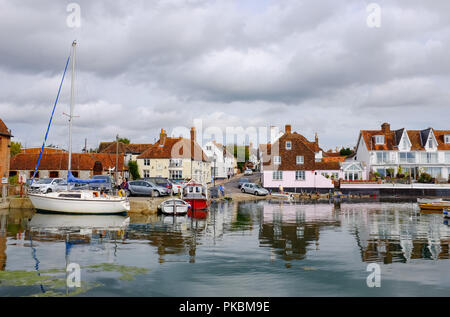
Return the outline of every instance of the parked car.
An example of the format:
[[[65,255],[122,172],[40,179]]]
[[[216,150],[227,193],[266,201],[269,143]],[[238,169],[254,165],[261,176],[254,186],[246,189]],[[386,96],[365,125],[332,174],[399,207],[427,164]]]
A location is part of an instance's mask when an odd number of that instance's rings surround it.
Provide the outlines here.
[[[124,191],[126,192],[127,196],[150,196],[155,197],[162,196],[166,196],[171,194],[171,189],[166,188],[153,183],[148,181],[140,180],[135,181],[128,181],[128,189]]]
[[[264,196],[269,194],[269,191],[266,189],[257,184],[253,183],[246,183],[242,185],[241,191],[244,193],[248,193],[253,194],[257,196]]]
[[[248,183],[250,182],[248,178],[241,178],[240,177],[239,182],[238,188],[241,188],[243,184]]]
[[[43,193],[47,193],[56,191],[57,185],[65,181],[61,178],[44,178],[38,180],[34,182],[33,183],[31,187],[31,191],[37,191]]]
[[[89,184],[89,188],[93,190],[99,190],[103,189],[106,192],[112,191],[113,187],[112,180],[110,176],[108,175],[96,175],[91,179],[102,179],[106,180],[106,182],[102,182],[94,183]]]
[[[252,170],[247,168],[244,172],[244,175],[252,175],[253,173],[253,171]]]
[[[180,194],[184,185],[180,183],[177,181],[173,180],[169,180],[172,186],[172,192],[175,196],[176,195]]]
[[[69,188],[69,190],[80,190],[89,189],[89,185],[88,184],[84,184],[70,183]],[[67,190],[67,182],[65,179],[64,181],[59,183],[56,187],[56,191],[62,191]]]
[[[158,186],[164,187],[172,191],[172,184],[167,178],[159,177],[147,177],[142,179],[140,179],[151,183],[152,183]],[[170,195],[172,193],[171,191]]]

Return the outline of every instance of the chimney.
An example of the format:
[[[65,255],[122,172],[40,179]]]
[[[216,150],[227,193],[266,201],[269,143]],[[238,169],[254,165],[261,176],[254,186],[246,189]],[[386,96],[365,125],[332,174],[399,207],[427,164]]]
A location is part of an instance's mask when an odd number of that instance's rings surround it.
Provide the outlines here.
[[[317,131],[315,134],[315,142],[318,146],[319,145],[319,141]]]
[[[383,132],[385,133],[389,133],[390,131],[390,124],[388,123],[383,123],[381,126]]]
[[[195,127],[192,127],[190,131],[190,137],[191,141],[195,142],[196,140],[196,131]]]
[[[290,134],[291,132],[291,126],[292,125],[288,124],[286,125],[285,126],[285,133]]]
[[[164,145],[167,137],[167,135],[164,129],[161,129],[160,138],[160,145]]]

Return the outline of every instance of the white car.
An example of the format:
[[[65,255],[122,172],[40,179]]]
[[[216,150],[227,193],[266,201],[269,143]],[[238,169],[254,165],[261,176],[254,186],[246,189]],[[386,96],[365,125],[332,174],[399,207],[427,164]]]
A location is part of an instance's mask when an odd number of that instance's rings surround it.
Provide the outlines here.
[[[43,178],[45,179],[40,179],[34,182],[31,186],[31,191],[34,191],[44,193],[54,192],[57,191],[57,188],[60,183],[64,182],[64,179],[60,178]]]
[[[254,172],[250,169],[246,169],[244,172],[244,175],[252,175],[253,173]]]

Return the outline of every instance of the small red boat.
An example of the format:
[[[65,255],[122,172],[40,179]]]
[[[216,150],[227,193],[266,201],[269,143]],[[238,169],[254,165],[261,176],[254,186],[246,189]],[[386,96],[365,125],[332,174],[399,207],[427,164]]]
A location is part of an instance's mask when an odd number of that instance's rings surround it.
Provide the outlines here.
[[[203,184],[192,182],[188,182],[183,189],[182,199],[190,204],[192,210],[204,210],[208,209],[209,205],[208,193],[206,186],[202,185]]]

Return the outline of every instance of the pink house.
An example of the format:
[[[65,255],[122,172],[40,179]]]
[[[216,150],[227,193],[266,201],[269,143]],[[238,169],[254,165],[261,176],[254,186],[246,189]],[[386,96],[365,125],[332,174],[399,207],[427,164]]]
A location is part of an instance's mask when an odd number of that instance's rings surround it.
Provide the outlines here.
[[[340,163],[344,161],[345,157],[332,153],[324,152],[319,146],[317,134],[314,142],[309,141],[303,136],[295,132],[291,132],[291,125],[286,125],[285,132],[274,144],[270,144],[265,147],[260,145],[262,164],[261,162],[262,174],[262,182],[264,187],[277,192],[282,185],[284,191],[294,192],[309,191],[327,192],[334,187],[333,179],[343,178]]]

